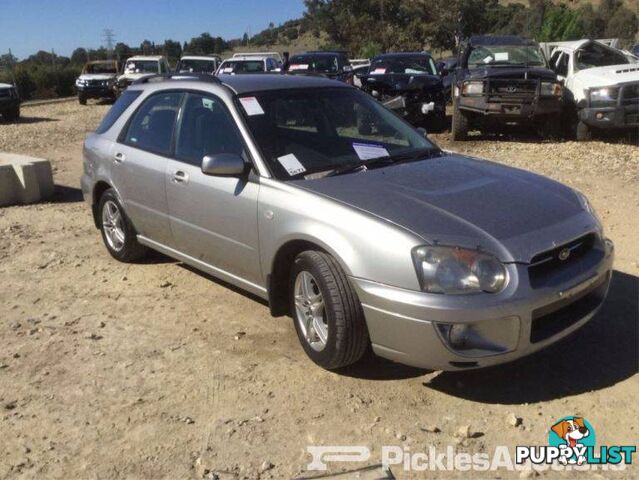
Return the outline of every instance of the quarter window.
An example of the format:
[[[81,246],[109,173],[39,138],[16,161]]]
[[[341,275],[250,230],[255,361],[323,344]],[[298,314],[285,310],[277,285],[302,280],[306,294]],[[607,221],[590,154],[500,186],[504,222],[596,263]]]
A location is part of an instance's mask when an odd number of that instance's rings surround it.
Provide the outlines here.
[[[133,117],[126,133],[125,143],[133,147],[167,156],[171,155],[171,146],[175,122],[182,97],[182,93],[174,92],[153,95],[147,99]]]
[[[233,120],[222,101],[216,98],[193,93],[189,93],[185,102],[176,143],[176,158],[192,165],[200,166],[204,156],[228,153],[243,155],[243,143]]]

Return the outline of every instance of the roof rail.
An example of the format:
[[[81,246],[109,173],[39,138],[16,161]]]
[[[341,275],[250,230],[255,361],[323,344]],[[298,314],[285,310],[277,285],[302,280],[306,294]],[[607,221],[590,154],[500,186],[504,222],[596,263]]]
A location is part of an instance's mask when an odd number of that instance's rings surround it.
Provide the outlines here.
[[[220,84],[222,83],[218,77],[209,74],[199,73],[171,73],[167,74],[148,75],[135,81],[131,84],[136,85],[159,82],[167,80],[201,81],[212,83]]]

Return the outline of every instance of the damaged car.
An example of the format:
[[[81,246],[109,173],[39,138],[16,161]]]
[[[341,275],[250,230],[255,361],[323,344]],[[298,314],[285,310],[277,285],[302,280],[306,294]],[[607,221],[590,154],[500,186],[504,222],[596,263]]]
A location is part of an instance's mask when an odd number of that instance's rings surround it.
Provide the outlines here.
[[[130,58],[125,62],[123,74],[118,77],[115,87],[116,96],[118,96],[134,82],[144,77],[152,75],[162,75],[169,74],[170,70],[168,62],[166,58],[162,56],[135,56]]]
[[[368,73],[360,77],[362,85],[361,89],[375,98],[385,106],[401,116],[412,124],[437,129],[443,128],[446,120],[446,99],[444,95],[443,85],[434,61],[429,54],[419,52],[389,53],[376,56],[372,61]]]
[[[75,83],[78,96],[78,100],[81,105],[86,105],[88,99],[97,99],[108,98],[113,99],[115,96],[115,84],[119,72],[117,61],[92,61],[86,63],[81,74],[78,78]]]
[[[564,95],[566,106],[566,123],[572,136],[579,141],[589,140],[594,132],[605,130],[636,130],[639,126],[639,63],[633,63],[623,52],[594,40],[581,40],[573,42],[557,42],[550,58],[550,65],[564,85]]]
[[[287,73],[292,74],[317,76],[321,76],[353,85],[353,68],[345,51],[311,51],[295,55],[290,58]]]
[[[554,72],[548,68],[546,59],[539,45],[532,40],[516,36],[473,36],[461,50],[459,64],[455,72],[453,87],[453,105],[452,136],[453,140],[465,140],[470,130],[484,131],[501,129],[505,125],[532,125],[544,137],[556,137],[560,134],[563,89]]]

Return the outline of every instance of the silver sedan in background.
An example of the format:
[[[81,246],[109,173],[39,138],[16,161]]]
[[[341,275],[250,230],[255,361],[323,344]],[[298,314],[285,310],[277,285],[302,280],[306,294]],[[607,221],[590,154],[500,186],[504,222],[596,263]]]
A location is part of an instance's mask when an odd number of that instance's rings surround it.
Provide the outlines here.
[[[367,95],[342,83],[315,77],[262,74],[218,78],[178,75],[144,79],[127,89],[85,144],[82,188],[110,255],[121,261],[136,261],[152,248],[268,300],[273,315],[292,315],[302,348],[317,365],[333,370],[358,361],[370,346],[377,355],[409,365],[444,370],[475,368],[511,361],[556,342],[584,325],[602,305],[611,279],[613,248],[587,199],[571,188],[532,173],[444,151]]]

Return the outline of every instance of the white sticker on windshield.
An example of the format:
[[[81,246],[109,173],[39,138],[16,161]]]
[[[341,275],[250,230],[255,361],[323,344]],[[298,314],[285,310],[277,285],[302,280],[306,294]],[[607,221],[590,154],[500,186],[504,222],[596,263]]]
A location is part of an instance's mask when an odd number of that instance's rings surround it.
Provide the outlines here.
[[[300,70],[307,70],[309,69],[309,65],[307,64],[291,64],[289,67],[290,72],[291,71]]]
[[[353,147],[360,160],[367,160],[375,158],[386,157],[390,156],[387,150],[382,146],[373,144],[369,144],[353,143]]]
[[[509,59],[509,53],[507,52],[496,52],[495,55],[495,61],[508,61]]]
[[[493,57],[490,55],[488,56],[483,59],[483,62],[487,64],[492,62],[493,61]]]
[[[386,73],[386,68],[375,68],[371,73],[371,74],[376,75],[381,75]]]
[[[252,97],[240,97],[240,101],[244,109],[249,116],[261,115],[265,113],[264,112],[260,104],[257,99],[258,98]]]
[[[226,74],[231,73],[233,73],[233,67],[226,67],[222,69],[222,73]]]
[[[289,154],[284,156],[278,157],[278,161],[284,168],[290,176],[294,176],[306,171],[305,167],[301,164],[294,154]]]

